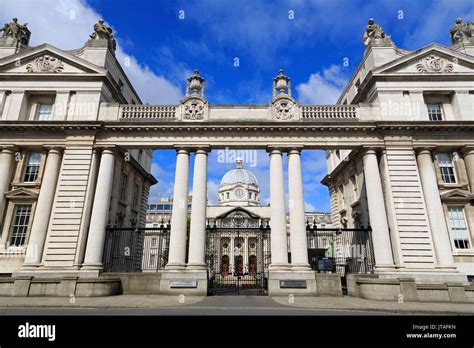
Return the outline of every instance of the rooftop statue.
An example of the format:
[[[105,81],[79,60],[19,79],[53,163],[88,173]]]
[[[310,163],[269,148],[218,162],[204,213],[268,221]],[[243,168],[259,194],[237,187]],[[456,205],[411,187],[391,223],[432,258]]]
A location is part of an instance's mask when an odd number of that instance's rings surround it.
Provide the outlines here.
[[[450,35],[452,44],[459,44],[468,42],[472,42],[474,37],[474,26],[472,22],[473,21],[469,21],[464,25],[461,18],[457,18],[454,26],[450,30]]]
[[[18,23],[18,19],[14,17],[10,23],[5,23],[2,29],[0,29],[3,33],[2,37],[7,38],[16,38],[20,44],[27,46],[28,45],[31,34],[30,30],[27,27],[27,23],[22,25]]]
[[[371,39],[383,39],[387,36],[386,35],[381,26],[375,22],[373,18],[369,18],[368,24],[364,33],[363,40],[362,40],[365,45],[368,45]]]
[[[104,24],[104,20],[100,19],[94,26],[94,31],[90,36],[91,39],[96,40],[107,40],[109,44],[113,51],[117,50],[116,49],[116,41],[113,34],[113,30],[109,27]]]

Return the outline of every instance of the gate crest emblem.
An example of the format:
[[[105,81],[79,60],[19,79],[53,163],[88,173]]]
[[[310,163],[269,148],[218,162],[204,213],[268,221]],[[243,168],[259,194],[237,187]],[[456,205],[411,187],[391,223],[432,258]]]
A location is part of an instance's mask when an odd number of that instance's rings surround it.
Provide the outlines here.
[[[296,101],[292,98],[291,93],[291,84],[289,76],[284,75],[284,71],[280,68],[278,76],[273,79],[273,98],[271,102],[271,110],[272,118],[278,120],[285,121],[297,118],[298,114],[298,109],[296,106]]]
[[[192,76],[187,79],[186,93],[186,97],[181,103],[181,116],[182,120],[187,121],[207,120],[208,118],[209,109],[208,104],[205,98],[204,90],[205,82],[204,78],[200,75],[198,70],[195,70]]]

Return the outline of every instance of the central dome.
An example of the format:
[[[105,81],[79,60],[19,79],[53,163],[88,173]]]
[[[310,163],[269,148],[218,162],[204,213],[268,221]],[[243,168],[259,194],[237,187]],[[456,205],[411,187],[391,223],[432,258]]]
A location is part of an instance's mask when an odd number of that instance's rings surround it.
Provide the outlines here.
[[[252,184],[258,186],[258,181],[253,173],[243,168],[242,164],[242,160],[238,159],[236,162],[236,168],[229,171],[222,177],[220,184],[221,187],[225,185],[233,185],[239,183],[248,185]]]

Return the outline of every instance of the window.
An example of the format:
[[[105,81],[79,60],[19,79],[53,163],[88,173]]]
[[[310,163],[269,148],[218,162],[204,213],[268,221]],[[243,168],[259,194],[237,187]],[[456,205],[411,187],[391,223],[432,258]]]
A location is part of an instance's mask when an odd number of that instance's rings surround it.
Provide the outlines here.
[[[39,103],[37,107],[36,115],[35,119],[37,120],[44,121],[51,120],[52,118],[52,114],[53,104],[51,103]]]
[[[324,238],[322,240],[322,248],[328,248],[329,246],[329,244],[328,239]]]
[[[125,201],[126,199],[127,190],[128,180],[128,176],[127,174],[123,174],[121,179],[120,192],[120,197],[121,201]]]
[[[352,186],[353,190],[352,195],[353,193],[353,201],[356,201],[357,199],[357,183],[355,175],[352,175],[350,179]]]
[[[23,204],[15,206],[14,215],[10,230],[10,240],[9,244],[12,246],[24,246],[28,229],[31,212],[31,204]]]
[[[139,207],[138,206],[138,204],[139,198],[138,200],[139,194],[139,185],[137,184],[134,185],[133,200],[132,207],[135,208]]]
[[[36,181],[38,176],[41,159],[41,153],[35,152],[31,152],[33,153],[29,153],[27,161],[23,178],[23,182],[34,182]]]
[[[444,183],[456,183],[456,179],[455,174],[453,160],[451,154],[447,153],[441,153],[436,155],[439,165],[442,179]]]
[[[443,115],[442,103],[435,103],[433,104],[427,104],[427,108],[430,121],[442,121]]]
[[[157,238],[152,238],[151,241],[151,246],[152,248],[156,248],[157,244]]]
[[[156,255],[150,255],[150,266],[156,266]]]
[[[469,237],[468,234],[469,234],[464,214],[464,209],[461,207],[448,207],[448,213],[449,225],[452,236],[454,243],[455,248],[460,249],[469,249],[470,247]]]
[[[228,191],[226,194],[226,198],[229,199],[230,198],[230,194]]]

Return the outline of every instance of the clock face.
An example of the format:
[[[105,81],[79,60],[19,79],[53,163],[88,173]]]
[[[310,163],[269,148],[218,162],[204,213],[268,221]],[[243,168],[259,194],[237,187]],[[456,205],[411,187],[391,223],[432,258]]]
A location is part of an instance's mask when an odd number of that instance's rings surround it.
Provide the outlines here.
[[[243,189],[239,188],[237,188],[234,192],[236,198],[240,199],[244,197],[245,193]]]

